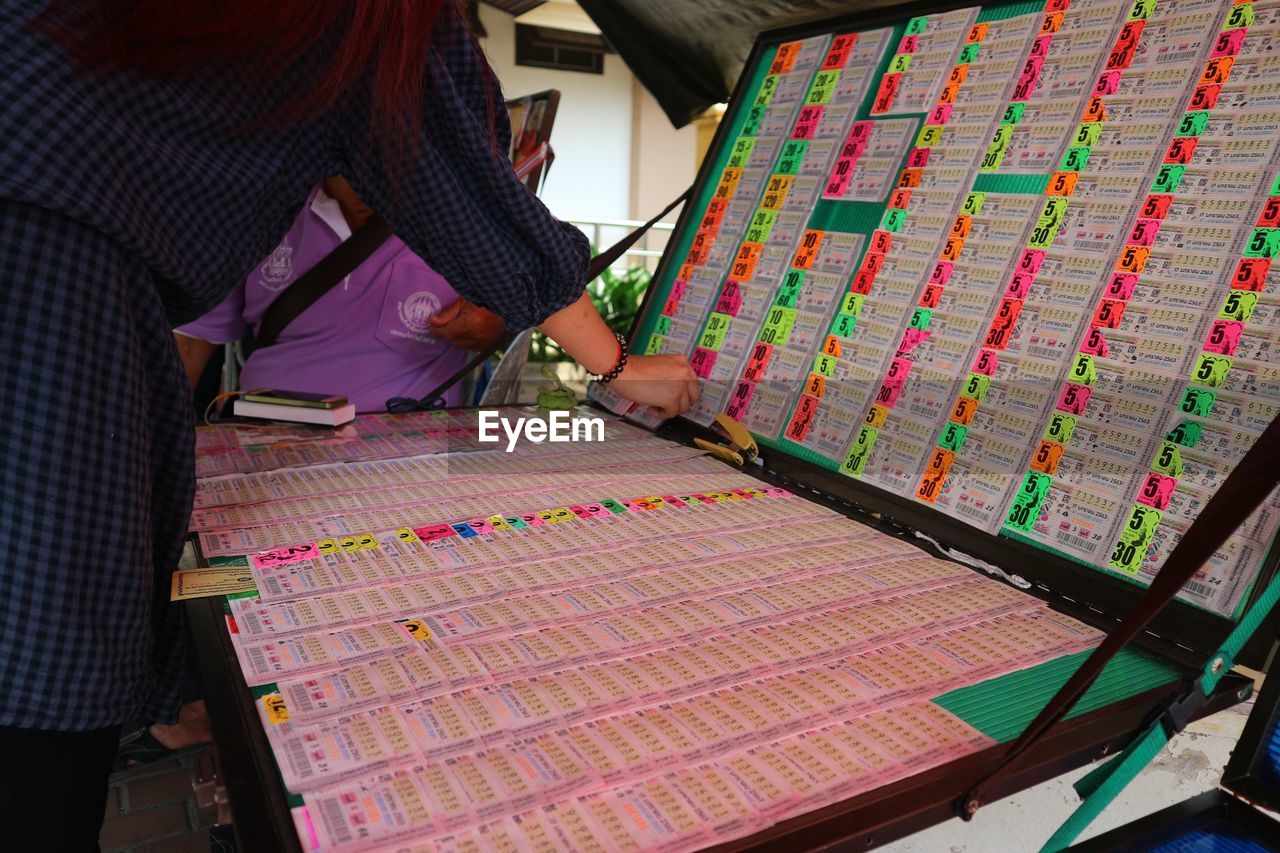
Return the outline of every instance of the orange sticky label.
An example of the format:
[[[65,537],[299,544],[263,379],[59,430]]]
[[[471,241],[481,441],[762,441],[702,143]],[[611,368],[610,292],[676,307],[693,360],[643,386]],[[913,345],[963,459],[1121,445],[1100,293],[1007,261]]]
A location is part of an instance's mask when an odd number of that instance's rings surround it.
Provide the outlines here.
[[[972,398],[960,396],[957,400],[950,416],[950,421],[966,426],[970,425],[978,409],[978,402]]]
[[[815,373],[811,373],[805,388],[805,393],[820,400],[823,396],[825,391],[825,378],[819,374]]]
[[[793,258],[792,265],[795,269],[806,270],[811,268],[825,235],[825,231],[815,230],[807,230],[802,237],[798,248]]]
[[[1057,468],[1065,449],[1063,444],[1047,440],[1043,440],[1032,457],[1030,467],[1035,470],[1052,476]]]
[[[1079,176],[1078,172],[1056,172],[1050,178],[1046,191],[1046,195],[1057,196],[1072,196]]]
[[[838,338],[833,335],[829,335],[824,342],[822,349],[823,353],[839,358],[842,354],[841,346]]]
[[[966,238],[969,236],[972,226],[972,216],[967,214],[961,214],[956,217],[951,228],[950,234],[955,237]]]
[[[922,169],[904,169],[899,178],[897,186],[900,188],[914,188],[919,186],[922,178]]]
[[[1061,27],[1065,14],[1064,12],[1054,12],[1046,15],[1042,22],[1040,30],[1040,34],[1056,33]]]
[[[966,39],[966,43],[972,43],[984,40],[989,29],[989,23],[984,22],[973,25],[970,30]]]
[[[1117,270],[1134,273],[1142,273],[1152,249],[1145,247],[1128,245],[1124,247],[1116,265]]]
[[[865,419],[865,423],[873,428],[878,429],[884,426],[889,411],[886,407],[879,405],[872,405],[869,409],[868,413]]]
[[[966,241],[962,238],[953,237],[949,237],[946,241],[939,257],[944,261],[953,262],[959,257],[963,250]]]

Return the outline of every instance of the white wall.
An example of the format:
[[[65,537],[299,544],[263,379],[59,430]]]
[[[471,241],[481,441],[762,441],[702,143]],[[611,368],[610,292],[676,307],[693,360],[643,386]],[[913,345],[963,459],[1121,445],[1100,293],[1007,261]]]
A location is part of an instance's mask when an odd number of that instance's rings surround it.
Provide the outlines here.
[[[632,144],[630,218],[646,222],[692,183],[698,166],[698,132],[694,123],[678,130],[674,128],[656,100],[637,80],[633,80],[632,97]],[[667,232],[653,232],[646,247],[660,251],[665,245]],[[666,216],[666,221],[675,222],[680,212],[679,207]]]
[[[509,14],[480,3],[480,18],[488,36],[481,42],[508,98],[551,88],[561,90],[561,99],[551,140],[556,157],[540,196],[552,211],[561,218],[620,219],[629,218],[632,129],[632,75],[617,54],[605,55],[605,71],[602,75],[515,66],[514,18]]]

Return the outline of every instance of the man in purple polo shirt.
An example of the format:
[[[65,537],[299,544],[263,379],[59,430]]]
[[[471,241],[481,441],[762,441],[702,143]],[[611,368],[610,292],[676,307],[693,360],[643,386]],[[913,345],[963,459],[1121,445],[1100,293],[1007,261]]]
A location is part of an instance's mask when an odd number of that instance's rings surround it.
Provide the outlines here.
[[[445,280],[393,235],[349,276],[291,321],[273,345],[251,353],[240,376],[242,389],[267,388],[346,395],[359,412],[382,411],[391,397],[421,398],[464,365],[470,350],[484,349],[503,331],[503,321],[495,314],[461,299]],[[179,350],[193,387],[217,346],[241,339],[250,326],[256,331],[268,307],[291,284],[352,234],[372,214],[343,178],[330,178],[315,189],[279,246],[219,306],[199,320],[176,329]],[[448,405],[461,404],[461,389],[457,385],[445,395]]]

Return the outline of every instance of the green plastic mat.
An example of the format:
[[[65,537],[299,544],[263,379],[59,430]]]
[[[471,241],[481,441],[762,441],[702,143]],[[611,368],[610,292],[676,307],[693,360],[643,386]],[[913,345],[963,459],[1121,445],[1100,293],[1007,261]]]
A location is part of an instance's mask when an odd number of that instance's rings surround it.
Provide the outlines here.
[[[999,742],[1007,742],[1018,736],[1052,696],[1080,666],[1091,651],[1085,651],[1055,659],[1028,669],[1008,674],[952,691],[935,699],[937,704]],[[1182,674],[1177,668],[1139,651],[1124,649],[1108,663],[1098,679],[1067,716],[1072,718],[1160,686],[1178,681]]]

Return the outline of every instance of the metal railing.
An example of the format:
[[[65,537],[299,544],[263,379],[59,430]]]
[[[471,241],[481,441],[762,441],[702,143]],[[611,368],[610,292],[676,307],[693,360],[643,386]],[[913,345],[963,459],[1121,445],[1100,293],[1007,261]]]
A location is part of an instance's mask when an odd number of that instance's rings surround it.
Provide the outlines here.
[[[631,266],[642,266],[650,272],[654,271],[674,228],[674,223],[658,222],[610,268],[620,272]],[[586,234],[597,252],[609,247],[632,231],[644,225],[646,221],[623,219],[605,219],[567,218],[563,220],[576,226]]]

